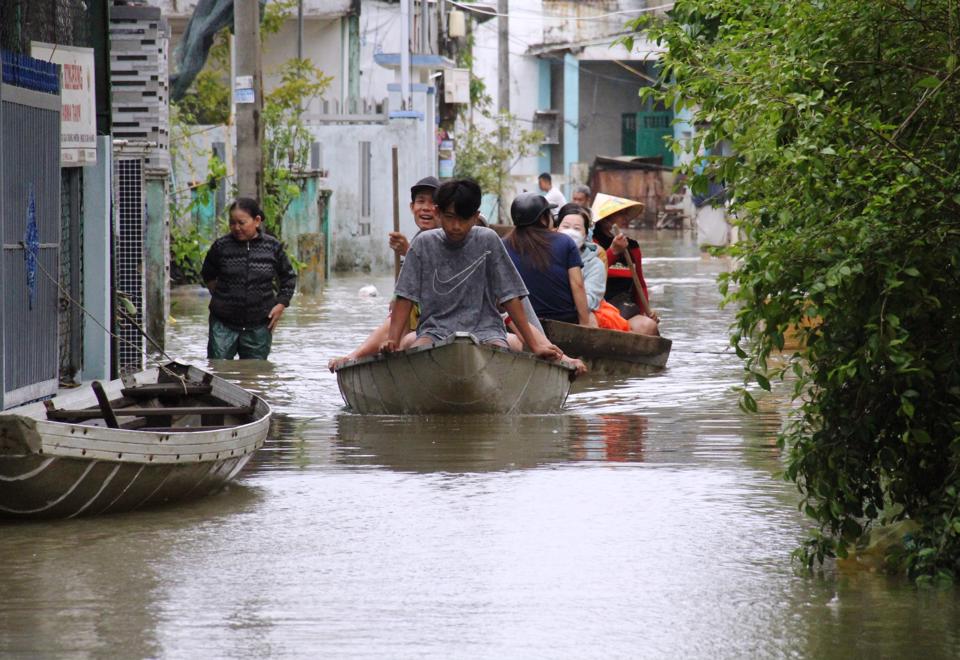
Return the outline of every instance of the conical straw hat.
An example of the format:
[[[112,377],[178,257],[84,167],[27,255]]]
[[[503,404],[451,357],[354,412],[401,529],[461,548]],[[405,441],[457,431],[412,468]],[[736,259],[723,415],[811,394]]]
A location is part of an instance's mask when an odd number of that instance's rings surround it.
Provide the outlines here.
[[[598,222],[604,218],[612,215],[621,210],[634,207],[638,215],[644,208],[643,203],[625,198],[610,195],[602,193],[597,193],[594,200],[591,210],[594,222]]]

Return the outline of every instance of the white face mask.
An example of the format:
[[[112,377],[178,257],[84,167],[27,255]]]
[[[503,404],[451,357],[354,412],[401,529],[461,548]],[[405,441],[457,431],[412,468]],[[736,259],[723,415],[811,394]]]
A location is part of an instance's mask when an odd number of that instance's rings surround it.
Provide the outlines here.
[[[558,232],[567,235],[574,240],[578,248],[582,248],[585,240],[585,236],[581,232],[576,229],[572,228],[561,228]]]

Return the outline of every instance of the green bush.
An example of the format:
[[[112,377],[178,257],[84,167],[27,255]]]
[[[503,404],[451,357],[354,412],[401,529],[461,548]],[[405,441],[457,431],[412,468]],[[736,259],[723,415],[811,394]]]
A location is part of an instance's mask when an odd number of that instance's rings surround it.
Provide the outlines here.
[[[810,566],[830,556],[846,556],[855,542],[880,526],[911,520],[887,555],[888,565],[920,579],[952,579],[960,566],[960,314],[960,72],[958,68],[960,21],[954,1],[935,0],[874,3],[858,1],[678,0],[667,21],[633,23],[666,48],[658,88],[646,92],[679,109],[691,110],[699,130],[693,146],[698,152],[726,142],[733,156],[709,156],[687,170],[696,192],[712,178],[726,182],[741,241],[729,251],[738,267],[720,282],[727,302],[737,308],[732,342],[744,362],[748,381],[769,390],[771,378],[790,374],[798,407],[779,439],[786,452],[786,476],[799,486],[802,508],[818,525],[797,555]],[[784,332],[796,326],[806,344],[775,365],[767,359],[784,347]],[[745,387],[741,405],[754,410],[757,402]]]

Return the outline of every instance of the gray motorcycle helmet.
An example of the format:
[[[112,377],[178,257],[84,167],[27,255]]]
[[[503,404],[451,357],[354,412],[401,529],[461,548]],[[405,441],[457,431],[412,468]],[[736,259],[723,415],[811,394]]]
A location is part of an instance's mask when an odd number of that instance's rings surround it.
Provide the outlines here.
[[[556,208],[556,205],[550,203],[541,195],[534,193],[522,193],[516,197],[511,205],[510,213],[514,225],[519,226],[524,226],[531,225],[537,222],[546,211]]]

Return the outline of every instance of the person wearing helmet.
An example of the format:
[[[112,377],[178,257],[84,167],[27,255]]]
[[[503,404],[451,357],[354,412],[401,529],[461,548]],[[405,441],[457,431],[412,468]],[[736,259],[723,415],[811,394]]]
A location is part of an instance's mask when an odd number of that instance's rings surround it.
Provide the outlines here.
[[[576,244],[569,236],[551,231],[552,219],[551,210],[556,207],[539,194],[524,193],[517,196],[511,206],[511,216],[515,227],[503,240],[508,253],[530,292],[530,301],[539,318],[585,325],[590,325],[590,320],[582,269],[583,264]]]
[[[528,293],[496,232],[476,225],[481,199],[481,188],[471,179],[458,179],[443,183],[434,195],[441,228],[423,232],[412,242],[395,288],[396,298],[388,336],[379,349],[387,353],[406,348],[431,345],[457,332],[469,332],[482,342],[508,347],[506,328],[498,308],[502,306],[510,316],[521,337],[534,354],[545,359],[561,359],[562,351],[530,328],[520,300]],[[404,340],[406,316],[415,302],[421,306],[421,316],[414,342]]]

